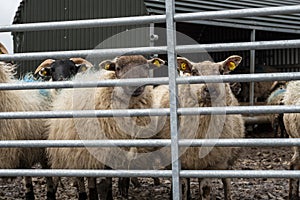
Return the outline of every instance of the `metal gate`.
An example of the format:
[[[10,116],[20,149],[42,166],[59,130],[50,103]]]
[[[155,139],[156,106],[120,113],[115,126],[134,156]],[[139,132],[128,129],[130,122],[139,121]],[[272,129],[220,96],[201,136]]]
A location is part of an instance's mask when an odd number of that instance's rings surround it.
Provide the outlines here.
[[[217,178],[229,177],[234,178],[288,178],[295,177],[300,178],[300,172],[283,170],[277,171],[239,170],[232,171],[228,170],[180,170],[179,147],[188,145],[193,146],[237,146],[241,147],[264,146],[276,147],[281,146],[300,146],[300,139],[237,139],[181,140],[177,128],[179,115],[203,114],[221,114],[225,112],[229,114],[246,114],[279,113],[284,112],[291,113],[300,112],[300,106],[263,106],[257,107],[251,106],[195,108],[177,108],[176,93],[171,93],[170,98],[170,109],[146,109],[139,112],[117,110],[77,111],[14,112],[0,112],[0,119],[47,118],[71,118],[76,117],[80,118],[89,117],[106,117],[121,116],[170,115],[171,124],[171,140],[158,140],[140,141],[136,140],[96,141],[88,141],[83,144],[81,141],[0,141],[0,148],[17,147],[84,147],[89,146],[93,147],[132,146],[140,147],[145,146],[170,146],[172,155],[172,170],[50,170],[0,169],[0,176],[62,176],[99,177],[103,176],[118,177],[132,177],[136,176],[143,177],[149,176],[154,177],[171,177],[173,189],[172,194],[174,200],[179,200],[181,196],[180,191],[180,177]],[[144,80],[145,84],[168,84],[170,88],[174,90],[177,84],[184,84],[187,80],[191,83],[228,82],[245,82],[287,80],[287,81],[300,79],[300,73],[252,74],[233,75],[221,77],[217,76],[201,77],[176,77],[176,53],[183,53],[196,52],[200,49],[204,49],[210,52],[251,50],[252,67],[254,63],[254,50],[288,48],[300,48],[300,40],[265,41],[221,44],[191,45],[176,45],[176,37],[174,31],[176,27],[176,22],[199,20],[207,20],[217,18],[225,19],[230,18],[293,13],[300,12],[300,5],[295,6],[275,7],[222,11],[175,14],[175,0],[165,0],[166,15],[144,16],[61,22],[54,22],[12,25],[0,27],[0,32],[12,32],[67,29],[101,27],[135,24],[156,23],[166,22],[167,46],[155,47],[146,47],[119,49],[85,50],[29,53],[21,53],[10,55],[0,55],[0,60],[8,61],[13,60],[25,60],[44,59],[48,57],[64,58],[77,56],[84,57],[98,54],[112,56],[122,53],[139,54],[152,53],[159,54],[163,53],[168,55],[169,77],[159,78],[151,78]],[[139,83],[140,79],[124,81],[99,81],[95,83],[86,83],[79,86],[72,82],[40,83],[30,83],[24,84],[16,83],[12,84],[0,83],[0,90],[15,90],[26,89],[91,87],[92,86],[103,87],[129,84],[133,85]]]

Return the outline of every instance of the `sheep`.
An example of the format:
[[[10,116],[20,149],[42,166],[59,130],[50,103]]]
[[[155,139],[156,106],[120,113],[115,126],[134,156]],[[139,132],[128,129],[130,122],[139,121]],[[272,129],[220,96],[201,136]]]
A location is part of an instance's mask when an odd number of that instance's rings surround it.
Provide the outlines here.
[[[244,123],[241,115],[233,115],[229,116],[223,115],[199,115],[197,116],[180,116],[179,121],[179,130],[181,138],[187,139],[220,138],[244,138]],[[237,106],[238,102],[231,90],[228,83],[209,83],[205,84],[178,85],[178,99],[180,107],[199,107],[222,106]],[[233,163],[237,156],[240,149],[236,147],[205,147],[189,148],[180,147],[181,168],[190,170],[213,169],[228,169]],[[194,63],[185,58],[179,57],[177,63],[179,67],[184,73],[188,73],[192,76],[220,74],[227,74],[237,66],[241,60],[241,56],[231,56],[224,61],[216,63],[208,61]],[[169,107],[169,89],[165,86],[158,86],[154,91],[154,108],[165,108]],[[210,188],[204,184],[207,179],[199,179],[200,191],[202,199],[209,199]],[[170,125],[168,119],[165,125],[161,131],[157,135],[164,139],[170,138]],[[225,199],[231,199],[230,178],[222,179],[224,186]],[[188,198],[188,185],[183,189],[184,199]]]
[[[292,138],[298,138],[300,137],[299,132],[300,134],[300,113],[284,113],[283,119],[285,128],[288,135]],[[288,82],[286,90],[283,101],[284,105],[299,105],[300,101],[299,95],[300,89],[300,81],[290,81],[292,82]],[[299,199],[299,179],[290,179],[289,187],[289,198],[290,200],[294,200]],[[298,145],[293,147],[294,154],[291,160],[290,165],[290,169],[293,170],[299,170],[300,166],[299,163],[299,149]]]
[[[3,140],[47,140],[47,127],[44,119],[1,119],[0,139]],[[36,90],[20,90],[12,91],[0,90],[0,108],[1,112],[33,111],[48,110],[47,104],[43,96]],[[0,169],[10,169],[23,168],[30,169],[35,164],[40,163],[43,168],[49,168],[48,165],[46,155],[45,148],[0,148]],[[0,62],[0,82],[5,83],[14,83],[18,81],[13,77],[14,75],[15,66],[8,63]],[[25,176],[26,194],[26,199],[34,199],[33,187],[32,185],[31,178]],[[48,176],[47,181],[48,186],[47,197],[49,199],[55,199],[55,192],[53,186],[52,179]]]
[[[31,73],[30,75],[26,74],[25,79],[29,81],[35,81],[34,76],[39,80],[41,79],[51,81],[65,81],[70,79],[78,73],[86,72],[89,69],[93,67],[93,65],[88,61],[82,58],[72,58],[68,59],[63,59],[59,60],[47,59],[42,62],[36,69],[32,77]],[[83,178],[79,178],[78,177],[76,186],[78,187],[79,193],[80,198],[84,199],[87,196],[85,192],[84,184],[84,180]],[[53,99],[57,94],[58,90],[54,89],[55,90],[47,90],[39,90],[41,91],[39,92],[48,97],[51,102]]]
[[[265,101],[268,97],[270,94],[270,89],[273,83],[271,82],[255,82],[254,85],[254,102]],[[238,96],[239,101],[242,102],[247,102],[248,99],[249,101],[249,93],[250,83],[241,83],[241,91],[239,95]],[[278,69],[275,68],[264,64],[263,65],[259,65],[255,66],[255,73],[271,73],[278,72]],[[244,73],[249,73],[249,70],[245,69],[247,70],[243,70]]]
[[[275,81],[270,89],[271,93],[267,100],[267,105],[283,105],[283,101],[284,95],[286,91],[286,82],[284,81]],[[268,118],[271,123],[274,133],[274,137],[277,137],[279,129],[280,127],[280,137],[284,137],[283,138],[287,137],[286,132],[284,127],[283,118],[283,113],[278,113],[280,114],[272,114],[268,115]]]
[[[87,110],[94,109],[99,110],[152,108],[152,86],[144,86],[142,83],[141,86],[105,87],[86,89],[79,88],[62,90],[57,96],[52,104],[53,110]],[[49,140],[80,140],[93,139],[97,140],[106,139],[130,139],[141,138],[140,134],[152,132],[147,126],[149,122],[149,117],[147,117],[104,118],[57,119],[49,120]],[[112,168],[119,168],[138,167],[134,163],[136,148],[48,148],[47,151],[52,169],[105,169],[106,165]],[[136,78],[145,78],[149,77],[149,68],[162,65],[163,61],[157,58],[146,60],[143,56],[137,55],[131,56],[122,56],[118,57],[113,60],[107,60],[100,63],[100,68],[108,69],[82,75],[76,75],[72,81],[99,80],[117,79]],[[96,188],[89,183],[90,190]],[[147,151],[147,148],[143,148],[138,151]],[[130,121],[128,125],[128,118]]]

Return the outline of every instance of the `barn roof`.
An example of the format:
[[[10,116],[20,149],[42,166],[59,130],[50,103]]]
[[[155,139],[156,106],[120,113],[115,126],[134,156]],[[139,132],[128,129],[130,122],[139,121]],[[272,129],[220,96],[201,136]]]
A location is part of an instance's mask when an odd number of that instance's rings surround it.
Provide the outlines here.
[[[278,15],[266,16],[252,17],[233,19],[202,20],[194,21],[192,23],[211,25],[240,28],[261,30],[283,32],[296,33],[300,33],[300,14],[290,14],[286,15]],[[237,0],[194,0],[176,0],[175,3],[176,13],[202,12],[203,11],[215,11],[226,10],[239,9],[254,8],[271,7],[284,6],[299,5],[300,0]],[[165,0],[144,0],[146,6],[149,13],[154,14],[165,14]]]

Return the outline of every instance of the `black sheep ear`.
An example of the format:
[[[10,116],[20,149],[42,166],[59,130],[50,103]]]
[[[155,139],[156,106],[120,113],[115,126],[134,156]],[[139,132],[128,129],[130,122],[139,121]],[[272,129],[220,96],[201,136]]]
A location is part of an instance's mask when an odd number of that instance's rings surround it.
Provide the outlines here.
[[[99,68],[102,69],[113,71],[115,71],[116,65],[116,63],[110,60],[104,60],[106,61],[102,61],[99,65]]]

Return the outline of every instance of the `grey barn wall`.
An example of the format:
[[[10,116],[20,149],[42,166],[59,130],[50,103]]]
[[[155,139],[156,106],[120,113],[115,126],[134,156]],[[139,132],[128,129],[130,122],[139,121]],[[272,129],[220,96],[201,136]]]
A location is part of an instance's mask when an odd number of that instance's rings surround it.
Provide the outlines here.
[[[147,12],[145,6],[141,0],[74,0],[24,0],[20,5],[14,21],[15,24],[22,23],[61,21],[86,19],[109,18],[115,17],[134,16],[145,15]],[[97,45],[115,34],[131,29],[141,27],[141,25],[137,26],[134,25],[130,26],[107,27],[99,28],[78,29],[62,30],[55,30],[18,33],[13,33],[14,45],[14,53],[28,52],[51,51],[77,50],[86,49],[94,49]],[[41,61],[22,61],[16,63],[20,66],[17,72],[21,75],[28,71],[32,71]],[[137,45],[145,38],[140,38],[136,37]],[[120,44],[121,48],[125,44]],[[126,43],[128,41],[121,41]],[[130,44],[134,46],[136,44]]]
[[[151,14],[164,14],[164,0],[42,0],[25,0],[21,2],[18,12],[16,14],[14,23],[22,23],[89,19],[144,15]],[[18,33],[13,33],[14,37],[14,45],[15,53],[26,52],[53,51],[92,49],[96,46],[117,33],[140,27],[141,26],[119,26],[113,27],[46,31]],[[289,15],[285,16],[260,17],[255,20],[243,19],[235,20],[237,19],[216,20],[220,25],[210,24],[205,21],[196,21],[192,23],[177,23],[177,31],[187,35],[195,40],[200,44],[236,42],[249,42],[251,31],[248,26],[254,23],[260,24],[267,23],[268,27],[280,26],[282,28],[286,26],[290,28],[299,27],[295,25],[295,20],[300,20],[299,15]],[[299,71],[300,65],[300,58],[299,49],[279,49],[275,50],[266,50],[256,51],[256,71],[259,72],[266,66],[271,66],[281,71]],[[202,1],[183,0],[181,1],[176,1],[176,12],[193,12],[229,9],[237,9],[253,7],[280,6],[286,4],[271,0],[267,4],[261,1],[254,1],[242,0],[235,3],[228,7],[229,3],[220,3],[220,0]],[[134,36],[129,40],[123,40],[119,38],[106,42],[103,47],[122,47],[145,46],[149,45],[148,34],[146,30],[142,35]],[[278,31],[260,30],[261,27],[257,27],[256,36],[257,41],[289,39],[299,39],[299,34]],[[210,53],[211,58],[216,61],[223,60],[228,56],[234,54],[238,54],[243,57],[243,61],[235,73],[246,73],[249,71],[250,55],[249,51],[244,51],[240,52],[224,52]],[[16,63],[20,66],[17,72],[21,75],[28,71],[32,71],[41,61],[23,61]],[[290,0],[285,3],[288,5],[295,5],[295,1]],[[156,24],[155,27],[165,27],[165,24]],[[230,2],[234,0],[221,0],[225,2]],[[157,72],[167,76],[166,72]],[[160,36],[160,41],[166,36]],[[156,42],[158,46],[163,43]],[[243,27],[236,27],[237,24]]]

